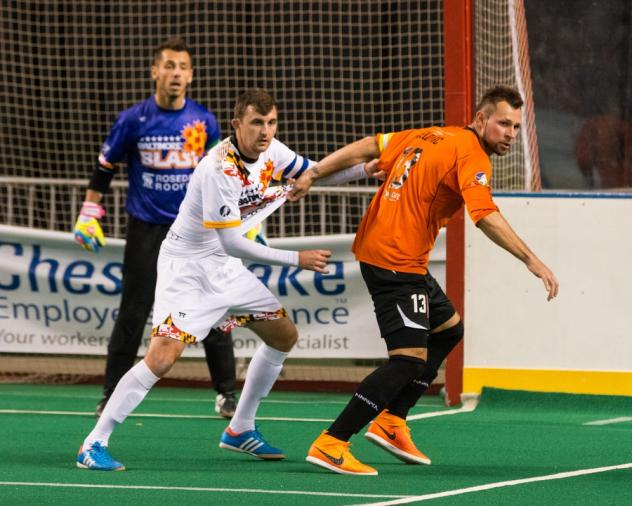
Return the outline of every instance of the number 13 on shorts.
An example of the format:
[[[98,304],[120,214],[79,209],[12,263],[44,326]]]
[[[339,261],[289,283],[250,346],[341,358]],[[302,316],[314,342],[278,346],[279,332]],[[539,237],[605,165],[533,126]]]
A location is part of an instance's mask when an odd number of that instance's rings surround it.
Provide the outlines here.
[[[413,312],[427,314],[427,295],[424,293],[419,293],[417,294],[411,294],[411,298],[413,302]]]

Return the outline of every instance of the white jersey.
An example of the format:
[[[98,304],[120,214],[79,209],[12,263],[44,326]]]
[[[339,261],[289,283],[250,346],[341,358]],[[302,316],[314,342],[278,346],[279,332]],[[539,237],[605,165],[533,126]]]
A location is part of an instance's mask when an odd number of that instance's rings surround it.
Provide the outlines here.
[[[285,179],[298,177],[315,163],[298,155],[276,139],[272,141],[268,149],[255,160],[247,160],[242,157],[232,139],[228,138],[211,150],[195,169],[177,217],[162,245],[157,266],[158,271],[154,306],[152,335],[177,339],[186,343],[199,342],[207,336],[211,328],[227,331],[236,326],[243,326],[258,320],[272,320],[285,317],[286,313],[275,296],[257,277],[244,266],[240,258],[229,256],[222,246],[219,229],[235,228],[235,232],[221,233],[223,242],[230,251],[244,251],[231,245],[226,236],[236,237],[251,246],[266,250],[266,258],[280,264],[298,265],[298,252],[279,250],[256,245],[240,236],[263,219],[284,202],[288,188],[279,184]],[[363,164],[345,171],[349,180],[365,177]],[[346,181],[336,174],[329,181]]]
[[[221,246],[216,229],[232,227],[243,227],[243,233],[260,222],[284,202],[288,189],[280,184],[271,185],[272,181],[279,183],[286,179],[298,177],[316,163],[299,155],[278,140],[273,139],[268,149],[254,161],[243,159],[232,138],[226,138],[212,149],[199,163],[190,180],[186,195],[181,205],[177,216],[163,245],[163,250],[169,255],[205,256],[211,254],[226,255]]]

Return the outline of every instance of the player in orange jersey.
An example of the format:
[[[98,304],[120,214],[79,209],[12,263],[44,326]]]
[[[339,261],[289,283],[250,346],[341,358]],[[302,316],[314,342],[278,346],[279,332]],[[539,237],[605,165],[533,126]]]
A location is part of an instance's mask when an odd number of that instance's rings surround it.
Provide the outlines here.
[[[465,127],[431,127],[367,137],[344,147],[325,158],[296,181],[290,200],[297,200],[305,195],[314,181],[352,165],[378,158],[378,166],[387,176],[365,214],[357,232],[353,249],[373,301],[379,328],[388,350],[389,360],[364,379],[352,398],[333,424],[314,441],[307,456],[309,462],[342,474],[375,475],[378,471],[356,460],[349,451],[349,439],[373,419],[365,437],[405,462],[416,464],[430,464],[430,459],[416,448],[405,420],[408,412],[434,379],[443,360],[463,336],[463,324],[453,305],[427,269],[429,255],[441,227],[445,226],[452,215],[465,204],[472,221],[494,242],[521,260],[532,273],[543,280],[549,301],[557,295],[559,284],[553,272],[529,249],[499,212],[491,197],[491,154],[506,155],[520,128],[522,99],[514,88],[498,86],[487,91],[478,105],[473,122]]]

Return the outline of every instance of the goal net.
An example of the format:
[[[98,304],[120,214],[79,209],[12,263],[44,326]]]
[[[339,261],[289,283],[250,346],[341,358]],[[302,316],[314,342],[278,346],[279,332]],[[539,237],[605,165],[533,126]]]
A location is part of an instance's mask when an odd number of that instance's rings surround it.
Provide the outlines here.
[[[212,2],[153,0],[85,0],[81,2],[46,0],[36,4],[24,1],[8,2],[2,9],[3,36],[0,52],[4,62],[14,62],[14,71],[6,75],[0,100],[2,185],[0,192],[0,223],[65,231],[71,230],[85,191],[85,182],[94,168],[99,149],[117,113],[153,93],[150,69],[152,48],[170,36],[181,36],[192,49],[195,69],[190,95],[216,113],[224,136],[229,134],[234,102],[241,91],[256,86],[269,89],[279,104],[279,138],[298,152],[316,160],[344,144],[375,133],[440,123],[443,119],[442,58],[442,2],[438,0],[365,0],[300,2],[295,0],[216,1]],[[301,211],[288,205],[282,226],[278,215],[269,219],[268,234],[272,236],[339,232],[336,214],[329,214],[322,225],[319,207],[307,199],[303,225],[293,218]],[[115,189],[106,198],[105,235],[123,237],[125,232],[124,191]],[[349,228],[356,225],[363,210],[350,202]],[[126,176],[122,173],[117,178],[122,184]]]
[[[496,191],[537,191],[541,189],[539,157],[538,153],[530,69],[527,31],[523,0],[475,0],[474,19],[475,49],[475,85],[476,103],[480,99],[487,88],[497,84],[503,84],[516,87],[520,92],[524,100],[522,124],[520,135],[509,154],[503,157],[493,157],[493,186]]]
[[[80,2],[45,0],[36,3],[18,0],[4,3],[0,13],[3,33],[0,51],[2,61],[11,63],[12,71],[4,75],[0,106],[1,149],[0,224],[64,231],[71,231],[100,147],[118,112],[154,93],[150,73],[152,48],[170,36],[182,36],[193,52],[195,72],[189,95],[215,112],[224,136],[229,135],[233,104],[241,91],[256,86],[269,89],[279,104],[279,138],[300,153],[316,160],[343,145],[367,135],[443,122],[442,0],[317,0],[183,1],[159,0],[84,0]],[[345,192],[324,196],[316,193],[298,205],[285,206],[267,221],[268,237],[327,235],[354,231],[370,197],[361,187],[354,193],[353,186]],[[28,356],[4,353],[0,346],[0,368],[9,378],[33,381],[46,375],[63,381],[103,374],[103,358]],[[290,361],[284,372],[286,380],[358,381],[372,364],[364,360],[331,361]],[[126,218],[124,211],[125,173],[119,173],[103,203],[108,213],[103,223],[106,236],[124,237]],[[200,360],[175,369],[175,376],[209,378],[204,362]]]
[[[0,11],[3,34],[0,44],[1,60],[12,63],[12,72],[5,74],[0,99],[0,224],[71,232],[100,146],[118,112],[154,93],[149,71],[152,49],[167,37],[181,36],[193,50],[195,73],[190,95],[216,113],[224,136],[229,134],[233,104],[239,92],[254,86],[268,88],[279,102],[279,138],[297,151],[316,160],[343,145],[369,134],[444,123],[444,23],[443,0],[316,0],[308,2],[293,0],[244,1],[86,0],[79,2],[44,0],[36,3],[17,0],[5,3]],[[522,0],[474,0],[475,26],[476,98],[490,85],[502,83],[518,86],[526,100],[523,136],[512,155],[495,161],[494,189],[501,190],[538,190],[539,172]],[[371,189],[361,183],[327,195],[316,191],[298,205],[285,206],[267,221],[267,235],[272,238],[353,233],[370,197]],[[32,381],[46,377],[66,381],[93,378],[103,373],[103,358],[22,355],[4,352],[0,341],[0,377]],[[284,372],[288,381],[358,381],[373,366],[371,360],[290,360]],[[126,185],[124,169],[116,178],[103,204],[108,212],[103,224],[108,237],[124,237],[126,217],[123,209]],[[174,370],[174,377],[209,380],[203,360],[190,359]]]

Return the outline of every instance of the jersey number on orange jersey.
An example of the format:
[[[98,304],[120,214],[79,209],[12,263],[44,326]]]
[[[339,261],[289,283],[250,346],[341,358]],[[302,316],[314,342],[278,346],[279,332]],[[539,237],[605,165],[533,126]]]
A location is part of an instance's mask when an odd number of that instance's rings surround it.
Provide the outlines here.
[[[393,201],[399,201],[401,190],[409,176],[410,172],[420,159],[422,152],[422,148],[411,148],[409,147],[404,149],[401,156],[398,159],[392,171],[392,176],[387,190],[384,195],[385,199]]]

